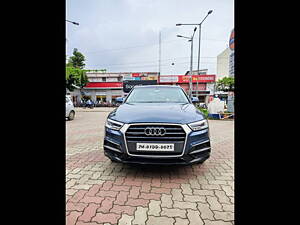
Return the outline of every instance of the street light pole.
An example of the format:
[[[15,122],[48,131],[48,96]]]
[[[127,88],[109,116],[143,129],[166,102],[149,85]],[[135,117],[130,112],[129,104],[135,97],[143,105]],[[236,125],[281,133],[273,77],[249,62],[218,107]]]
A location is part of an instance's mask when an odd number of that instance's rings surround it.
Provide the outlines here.
[[[79,25],[79,23],[67,20],[66,21],[75,25]]]
[[[198,64],[197,69],[198,73],[196,74],[200,75],[200,50],[201,34],[201,25],[203,21],[199,24],[199,39],[198,54]],[[199,97],[198,86],[198,78],[200,77],[197,77],[197,79],[196,83],[197,83],[196,95],[197,99]]]
[[[193,89],[192,84],[193,86],[192,81],[192,77],[193,73],[192,75],[193,67],[192,69],[193,65],[193,40],[196,29],[197,31],[197,26],[196,28],[195,26],[193,34],[191,38],[191,59],[190,74],[190,89],[191,87],[190,94],[191,98],[192,96],[192,91]]]
[[[207,14],[203,20],[199,23],[199,41],[198,56],[198,65],[197,69],[198,71],[198,75],[200,75],[200,50],[201,34],[201,26],[204,21],[208,16],[210,14],[214,11],[213,10],[209,10]]]
[[[65,21],[73,24],[76,25],[80,26],[79,25],[79,23],[67,20]],[[66,37],[66,43],[68,41]]]
[[[192,74],[193,58],[193,38],[189,41],[191,41],[191,53],[190,72],[189,83],[190,91],[189,89],[190,97],[192,97],[192,88],[193,90],[192,85]]]
[[[190,40],[188,41],[191,41],[191,53],[190,68],[189,86],[189,96],[192,97],[192,75],[193,59],[193,41],[194,35],[197,29],[197,27],[195,27],[193,33],[194,34],[190,37],[187,37],[179,35],[176,36],[179,37],[185,38]]]
[[[176,26],[187,25],[198,25],[199,27],[199,40],[198,55],[198,61],[197,72],[198,70],[197,74],[200,75],[200,50],[201,34],[201,26],[204,21],[208,16],[210,14],[214,11],[213,10],[209,10],[207,14],[203,20],[198,24],[176,24]],[[197,86],[196,95],[198,98],[198,77],[197,80]]]

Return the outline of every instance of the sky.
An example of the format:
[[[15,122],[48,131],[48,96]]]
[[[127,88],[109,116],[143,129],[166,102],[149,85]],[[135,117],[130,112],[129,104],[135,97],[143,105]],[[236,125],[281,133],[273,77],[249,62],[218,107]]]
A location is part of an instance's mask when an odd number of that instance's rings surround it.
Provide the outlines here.
[[[214,10],[205,20],[201,27],[200,69],[208,69],[208,74],[216,74],[217,66],[217,56],[228,47],[230,33],[234,26],[234,0],[66,0],[66,19],[77,22],[79,26],[66,22],[66,51],[67,57],[71,56],[74,48],[83,53],[86,59],[85,69],[105,69],[109,72],[159,72],[159,33],[161,33],[161,67],[160,71],[162,75],[176,75],[185,74],[190,68],[191,44],[188,39],[176,37],[179,35],[191,37],[195,26],[176,26],[177,23],[200,23],[204,18],[209,10]],[[194,36],[193,47],[193,70],[197,70],[198,60],[199,34],[199,26]]]

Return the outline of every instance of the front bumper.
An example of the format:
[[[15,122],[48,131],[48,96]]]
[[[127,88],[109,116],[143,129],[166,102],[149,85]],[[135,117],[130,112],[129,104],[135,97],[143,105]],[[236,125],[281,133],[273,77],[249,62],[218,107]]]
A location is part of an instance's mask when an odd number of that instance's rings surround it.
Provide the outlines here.
[[[127,144],[126,143],[125,133],[128,127],[123,128],[119,131],[109,129],[105,127],[104,148],[104,154],[113,161],[125,163],[140,164],[167,165],[189,165],[198,163],[202,163],[210,157],[211,148],[208,129],[193,132],[189,129],[185,129],[186,133],[186,137],[184,146],[181,154],[177,155],[160,155],[154,154],[152,155],[148,153],[147,155],[134,155],[129,153]]]

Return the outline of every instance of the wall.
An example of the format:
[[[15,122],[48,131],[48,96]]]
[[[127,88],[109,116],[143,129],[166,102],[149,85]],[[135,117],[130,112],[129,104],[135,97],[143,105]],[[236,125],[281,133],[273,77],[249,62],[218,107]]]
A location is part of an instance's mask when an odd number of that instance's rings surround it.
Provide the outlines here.
[[[216,78],[217,80],[221,79],[226,76],[227,78],[229,75],[229,59],[230,49],[228,48],[227,47],[224,51],[217,56],[217,74]]]

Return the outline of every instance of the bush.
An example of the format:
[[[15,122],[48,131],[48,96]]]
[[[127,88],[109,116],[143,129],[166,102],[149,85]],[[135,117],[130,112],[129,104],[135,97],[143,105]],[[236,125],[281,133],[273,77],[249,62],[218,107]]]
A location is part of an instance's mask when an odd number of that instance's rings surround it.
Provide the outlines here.
[[[199,107],[197,108],[202,112],[206,119],[207,117],[208,119],[208,114],[209,114],[207,109],[206,109]]]

